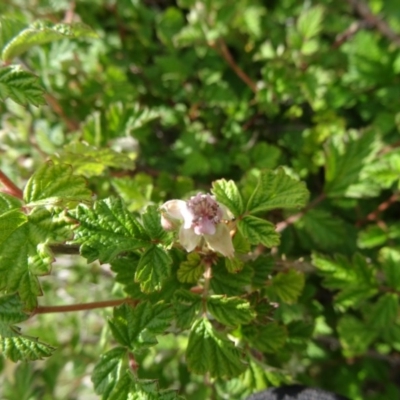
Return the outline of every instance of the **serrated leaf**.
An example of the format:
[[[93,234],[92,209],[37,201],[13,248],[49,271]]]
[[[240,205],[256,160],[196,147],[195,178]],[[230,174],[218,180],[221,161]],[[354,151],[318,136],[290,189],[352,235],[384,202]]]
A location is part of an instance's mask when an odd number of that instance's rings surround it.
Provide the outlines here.
[[[251,215],[245,215],[242,219],[238,220],[237,225],[238,228],[241,233],[251,244],[255,245],[262,244],[267,247],[273,247],[279,245],[280,241],[280,236],[276,231],[274,225],[268,221],[262,219]]]
[[[96,393],[102,395],[104,399],[107,399],[115,386],[121,373],[124,360],[127,354],[127,350],[121,347],[117,347],[101,355],[101,356],[93,371],[91,378]]]
[[[12,65],[10,66],[0,68],[0,99],[4,101],[8,98],[10,98],[17,103],[23,105],[32,104],[36,106],[45,104],[44,95],[44,90],[40,84],[38,77],[37,77],[29,72],[23,70],[18,66]]]
[[[166,231],[162,228],[161,223],[161,217],[160,212],[157,207],[153,206],[148,206],[145,211],[142,215],[143,226],[145,230],[149,237],[153,240],[161,241],[165,239],[167,235]]]
[[[12,337],[0,337],[0,349],[3,354],[8,358],[15,362],[20,361],[28,361],[39,360],[51,356],[55,349],[47,344],[43,343],[39,341],[35,338],[26,337],[22,336],[14,336]]]
[[[324,192],[329,197],[337,197],[346,196],[352,185],[358,183],[362,170],[373,158],[379,149],[379,145],[377,142],[377,137],[375,131],[371,131],[363,134],[359,138],[347,140],[342,150],[336,142],[332,141],[327,145],[326,152],[325,187]]]
[[[131,156],[107,147],[103,148],[99,148],[88,144],[84,142],[72,142],[63,147],[62,151],[52,157],[55,162],[72,165],[76,174],[81,174],[87,177],[97,176],[102,174],[108,168],[114,168],[127,170],[131,170],[135,168],[135,163]]]
[[[339,334],[339,338],[343,348],[343,351],[346,357],[351,357],[364,354],[367,349],[376,336],[376,331],[367,328],[366,324],[354,317],[349,315],[344,315],[339,321],[337,329]]]
[[[244,264],[244,262],[238,258],[234,257],[235,258],[225,258],[225,266],[227,270],[231,273],[236,273],[242,269]]]
[[[28,315],[23,311],[24,307],[23,303],[20,300],[18,295],[14,294],[4,296],[0,297],[0,323],[12,324],[21,322],[27,319]]]
[[[21,201],[13,196],[3,193],[0,192],[0,215],[12,210],[21,208],[23,206],[22,205]]]
[[[267,293],[272,296],[285,303],[291,304],[296,302],[304,287],[305,279],[303,274],[291,268],[288,272],[281,272],[274,276],[270,284],[267,289]]]
[[[343,237],[347,235],[346,227],[343,220],[332,216],[331,214],[324,210],[313,209],[309,211],[294,225],[304,231],[309,235],[317,249],[328,250],[340,250],[343,246]]]
[[[156,335],[164,333],[166,329],[170,324],[173,317],[173,313],[170,305],[160,302],[153,304],[149,302],[143,301],[133,308],[126,304],[114,309],[114,313],[113,317],[109,322],[110,327],[115,338],[119,343],[131,349],[132,351],[144,349],[157,344]]]
[[[257,186],[254,190],[248,202],[246,209],[249,213],[256,213],[273,209],[284,208],[297,208],[304,207],[308,201],[309,193],[304,183],[296,180],[287,175],[283,169],[281,167],[275,171],[267,171],[262,173],[259,177]]]
[[[223,295],[212,295],[207,300],[207,310],[221,323],[227,326],[236,326],[249,323],[255,318],[255,313],[247,300],[236,297],[227,297]]]
[[[373,306],[368,311],[368,318],[369,326],[379,329],[384,329],[394,323],[398,314],[399,308],[399,304],[398,295],[393,293],[386,293],[381,296]]]
[[[145,250],[138,263],[135,275],[135,281],[139,282],[143,292],[150,292],[161,289],[164,279],[169,277],[172,260],[168,253],[163,248],[156,245],[152,245]]]
[[[189,340],[186,352],[186,357],[188,368],[196,374],[204,374],[209,373],[211,377],[227,378],[237,376],[245,370],[246,366],[241,360],[240,353],[231,341],[215,330],[207,319],[202,318],[194,323],[189,336]]]
[[[382,267],[386,277],[386,284],[395,290],[400,290],[400,253],[398,250],[391,248],[383,248],[380,252],[380,258],[382,265]]]
[[[92,37],[97,37],[96,33],[90,28],[84,24],[80,23],[68,24],[63,23],[55,24],[44,21],[36,21],[30,26],[22,31],[10,41],[8,43],[3,50],[2,55],[3,61],[9,61],[33,47],[37,45],[42,45],[50,42],[67,38]]]
[[[279,325],[275,321],[262,326],[248,326],[243,328],[243,333],[249,340],[253,346],[263,352],[274,353],[278,351],[285,344],[287,336],[287,332],[285,328]]]
[[[269,279],[275,263],[273,258],[269,256],[262,255],[255,260],[248,263],[248,266],[252,268],[254,272],[252,282],[252,286],[256,288],[262,288],[266,287],[267,282]]]
[[[70,235],[69,224],[64,215],[51,212],[42,208],[35,208],[28,216],[16,210],[3,214],[0,218],[0,230],[3,234],[0,241],[0,288],[9,292],[18,292],[27,309],[33,309],[37,303],[36,297],[42,293],[37,277],[48,273],[54,258],[48,247],[49,244],[65,241]]]
[[[174,301],[174,306],[176,314],[176,321],[178,326],[182,329],[188,329],[192,324],[194,319],[200,311],[201,304],[201,300],[202,300],[200,296],[189,291],[184,289],[181,289],[175,292]]]
[[[319,33],[322,28],[323,12],[323,8],[320,6],[314,6],[302,12],[299,17],[297,21],[297,29],[304,39],[309,39],[315,36]]]
[[[92,209],[84,205],[79,205],[76,209],[71,212],[71,216],[76,219],[79,223],[75,230],[75,235],[74,242],[82,245],[81,248],[81,253],[90,263],[98,259],[102,262],[111,262],[118,254],[126,251],[133,250],[143,247],[148,247],[149,239],[138,222],[128,210],[121,200],[109,198],[95,202]]]
[[[212,193],[214,194],[218,202],[223,204],[232,212],[235,217],[240,216],[244,211],[243,201],[240,193],[236,185],[232,180],[228,181],[222,179],[214,182],[213,183]]]
[[[188,253],[187,260],[180,263],[179,268],[177,272],[177,276],[179,281],[185,283],[196,283],[204,273],[204,266],[201,262],[201,259],[198,253]]]
[[[24,190],[24,199],[29,207],[40,205],[53,206],[60,206],[67,205],[72,202],[89,202],[91,199],[91,192],[87,187],[86,182],[82,177],[74,175],[71,166],[66,164],[62,164],[56,165],[51,162],[47,162],[34,173],[27,183]]]
[[[228,272],[224,265],[220,265],[223,263],[218,264],[213,266],[212,271],[211,287],[215,294],[225,294],[231,296],[242,294],[244,291],[245,286],[250,284],[251,282],[253,271],[245,265],[244,265],[243,269],[236,273],[232,273]]]

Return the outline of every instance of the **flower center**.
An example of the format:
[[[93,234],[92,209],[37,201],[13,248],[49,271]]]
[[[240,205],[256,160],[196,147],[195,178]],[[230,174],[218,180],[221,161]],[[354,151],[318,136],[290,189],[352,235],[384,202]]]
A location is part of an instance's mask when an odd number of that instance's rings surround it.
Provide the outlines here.
[[[187,208],[190,213],[192,218],[191,222],[196,234],[215,234],[215,225],[221,221],[222,216],[222,212],[217,202],[208,194],[204,194],[198,193],[197,195],[190,198],[187,202]]]

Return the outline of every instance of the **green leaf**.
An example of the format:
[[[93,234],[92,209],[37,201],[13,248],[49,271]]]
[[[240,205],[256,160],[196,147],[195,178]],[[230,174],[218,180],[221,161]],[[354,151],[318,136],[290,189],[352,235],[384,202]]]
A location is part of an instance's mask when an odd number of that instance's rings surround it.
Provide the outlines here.
[[[228,181],[222,179],[214,182],[213,183],[212,193],[214,194],[218,202],[223,204],[232,212],[235,217],[240,216],[244,211],[243,201],[240,193],[236,185],[232,180]]]
[[[192,325],[194,320],[198,314],[200,310],[202,302],[201,296],[184,289],[179,289],[181,290],[176,291],[174,297],[174,305],[176,316],[176,322],[178,326],[182,329],[188,329]]]
[[[127,354],[127,350],[121,347],[117,347],[101,355],[101,356],[93,371],[91,379],[93,383],[95,391],[98,394],[103,395],[103,398],[107,398],[115,386],[121,373],[124,360]]]
[[[173,316],[172,308],[167,304],[161,301],[155,304],[144,301],[136,305],[134,308],[126,304],[114,309],[114,313],[113,317],[109,322],[114,338],[122,345],[127,347],[133,351],[144,349],[157,344],[156,335],[164,333],[169,326]]]
[[[179,281],[185,283],[196,283],[204,273],[204,267],[201,261],[200,255],[197,253],[188,253],[187,260],[180,263],[179,268],[177,272],[177,276]]]
[[[79,224],[75,230],[75,234],[74,243],[82,244],[81,249],[81,254],[91,262],[97,259],[103,262],[109,262],[115,258],[119,253],[147,246],[149,240],[142,227],[128,210],[121,200],[109,198],[95,202],[92,209],[84,205],[79,205],[76,210],[71,211],[71,216],[77,220]]]
[[[30,26],[22,31],[10,41],[8,43],[3,50],[2,55],[3,61],[9,61],[33,47],[37,45],[42,45],[50,42],[67,38],[93,37],[97,37],[96,33],[90,28],[82,23],[66,24],[62,23],[54,24],[44,21],[36,21]]]
[[[358,232],[358,239],[357,244],[359,248],[363,249],[367,248],[367,249],[376,247],[384,245],[387,241],[389,237],[388,232],[383,229],[377,225],[369,225],[366,229]]]
[[[253,271],[245,265],[242,270],[236,273],[229,273],[223,264],[219,263],[212,267],[212,272],[211,287],[215,294],[225,294],[231,296],[239,295],[243,293],[245,286],[251,283]]]
[[[150,238],[154,241],[162,241],[166,239],[167,235],[166,231],[162,228],[161,223],[161,217],[160,212],[156,206],[148,206],[142,216],[143,225],[144,229]]]
[[[369,325],[375,328],[380,329],[384,329],[394,323],[398,314],[399,308],[398,299],[398,295],[393,293],[384,293],[378,300],[368,311],[368,317]]]
[[[267,288],[268,295],[272,297],[272,296],[285,303],[292,304],[296,302],[302,291],[304,287],[305,279],[303,274],[291,268],[288,272],[281,272],[274,276],[270,284]]]
[[[273,247],[279,245],[280,241],[280,236],[275,230],[275,226],[270,222],[254,216],[250,215],[246,215],[241,219],[237,221],[237,226],[242,235],[247,238],[250,243],[254,245],[262,244],[267,247]]]
[[[60,206],[67,205],[74,202],[89,202],[91,199],[91,192],[87,187],[86,182],[82,177],[74,175],[71,166],[64,164],[56,165],[51,162],[47,162],[34,173],[27,183],[24,190],[24,199],[29,207],[40,205],[53,206]]]
[[[386,285],[396,290],[400,291],[400,253],[398,250],[390,248],[383,248],[380,252],[380,258],[382,265],[382,267],[386,277]]]
[[[249,340],[253,347],[258,349],[263,352],[271,353],[275,353],[285,344],[287,336],[287,332],[285,328],[279,325],[275,322],[267,324],[263,326],[250,325],[246,327],[243,327],[243,333]]]
[[[227,297],[223,295],[211,295],[207,301],[207,309],[219,322],[225,325],[234,327],[240,325],[249,323],[255,318],[255,313],[252,309],[249,302],[247,300],[236,297]]]
[[[337,143],[332,140],[328,145],[326,149],[326,159],[325,184],[324,193],[330,197],[339,197],[346,196],[347,192],[351,190],[351,185],[355,184],[359,182],[361,173],[363,169],[373,158],[379,149],[377,141],[377,136],[375,131],[371,131],[362,134],[359,138],[348,139],[345,143]]]
[[[69,222],[64,215],[41,208],[35,208],[28,216],[16,210],[11,211],[0,216],[0,257],[0,288],[9,292],[18,292],[27,309],[33,309],[37,303],[36,297],[42,294],[37,276],[49,273],[51,264],[54,260],[53,256],[48,247],[49,244],[65,241],[72,234],[68,228]]]
[[[23,105],[31,104],[37,106],[45,104],[44,95],[44,91],[39,82],[38,78],[29,72],[23,70],[18,66],[13,65],[0,68],[0,99],[4,101],[8,98],[10,98],[17,103]]]
[[[17,19],[6,16],[0,16],[0,50],[2,50],[9,41],[21,31],[26,28],[26,24]]]
[[[241,360],[240,353],[233,343],[224,336],[215,330],[207,319],[202,318],[194,323],[189,336],[189,340],[186,352],[186,358],[189,370],[197,374],[203,375],[209,373],[211,377],[227,378],[237,376],[245,370],[246,366]]]
[[[376,336],[376,332],[372,329],[368,329],[366,325],[355,317],[348,315],[344,315],[339,321],[337,329],[339,334],[339,338],[343,348],[344,355],[347,357],[351,357],[364,354],[367,349]]]
[[[322,27],[322,23],[324,10],[321,6],[314,6],[302,12],[299,17],[297,21],[297,29],[304,39],[309,39],[317,35],[321,31]]]
[[[135,277],[135,281],[140,282],[141,288],[144,292],[149,292],[161,289],[163,280],[169,276],[171,264],[172,260],[168,253],[163,248],[156,245],[152,245],[145,250],[145,251],[142,255],[137,266]]]
[[[282,168],[275,171],[266,171],[259,176],[257,187],[254,190],[249,200],[246,208],[248,212],[252,214],[273,209],[282,208],[297,208],[304,207],[308,200],[309,193],[304,183],[296,180],[288,176]]]
[[[21,322],[27,319],[28,315],[23,311],[24,307],[23,303],[20,300],[18,295],[14,294],[4,296],[0,297],[0,323],[12,324]]]
[[[21,209],[22,205],[21,201],[13,196],[3,193],[0,192],[0,215],[12,210],[17,209]]]
[[[239,271],[243,268],[244,262],[239,259],[235,257],[233,258],[225,258],[225,266],[227,270],[231,273],[235,273]]]
[[[252,282],[252,286],[256,288],[265,288],[272,272],[275,264],[273,257],[262,255],[255,260],[248,263],[248,266],[252,268],[254,272]]]
[[[371,286],[376,283],[374,266],[366,262],[365,258],[358,254],[354,255],[352,261],[341,255],[337,255],[333,258],[332,258],[315,253],[313,253],[312,258],[313,265],[315,265],[319,271],[319,273],[325,277],[325,286],[329,288],[340,289],[349,287],[349,284],[354,284],[359,287],[360,285]]]
[[[72,165],[76,174],[80,174],[88,177],[97,176],[103,174],[107,168],[114,168],[118,169],[131,170],[135,168],[135,164],[133,158],[130,154],[125,154],[120,151],[116,151],[110,148],[100,148],[90,145],[85,142],[71,142],[64,146],[61,152],[60,152],[52,158],[56,163],[68,164]]]
[[[0,349],[3,354],[8,358],[15,362],[20,361],[28,361],[39,360],[51,356],[55,349],[47,344],[43,343],[39,341],[35,338],[26,337],[22,336],[14,336],[12,337],[0,337]]]
[[[343,237],[347,236],[346,226],[343,220],[332,216],[331,214],[324,210],[313,209],[308,211],[300,220],[296,222],[296,227],[303,229],[311,238],[316,248],[324,250],[338,250],[343,248]]]

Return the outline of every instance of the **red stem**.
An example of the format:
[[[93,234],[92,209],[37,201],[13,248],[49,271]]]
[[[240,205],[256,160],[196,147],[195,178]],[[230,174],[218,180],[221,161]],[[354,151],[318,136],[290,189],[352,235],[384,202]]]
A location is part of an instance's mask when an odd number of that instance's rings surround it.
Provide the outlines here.
[[[117,299],[115,300],[111,300],[103,301],[88,303],[67,305],[55,306],[39,306],[34,310],[33,315],[37,314],[58,313],[71,312],[89,310],[100,308],[114,307],[120,305],[127,303],[135,306],[138,302],[131,299]]]
[[[0,182],[4,187],[1,191],[8,194],[21,200],[23,199],[23,194],[22,190],[17,187],[1,170],[0,173]]]

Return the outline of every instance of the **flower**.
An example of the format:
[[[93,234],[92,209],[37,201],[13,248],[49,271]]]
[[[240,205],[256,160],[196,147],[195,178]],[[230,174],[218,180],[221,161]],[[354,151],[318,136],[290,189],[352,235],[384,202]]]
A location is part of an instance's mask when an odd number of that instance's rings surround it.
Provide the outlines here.
[[[193,251],[196,247],[202,244],[204,240],[208,247],[215,251],[217,251],[227,257],[233,257],[234,250],[228,226],[224,222],[224,220],[230,219],[230,212],[226,207],[218,203],[212,195],[208,194],[203,194],[199,193],[195,196],[192,196],[188,201],[178,200],[172,200],[168,201],[161,206],[162,213],[161,218],[161,223],[164,229],[169,230],[173,230],[179,228],[179,239],[182,246],[189,252]]]

